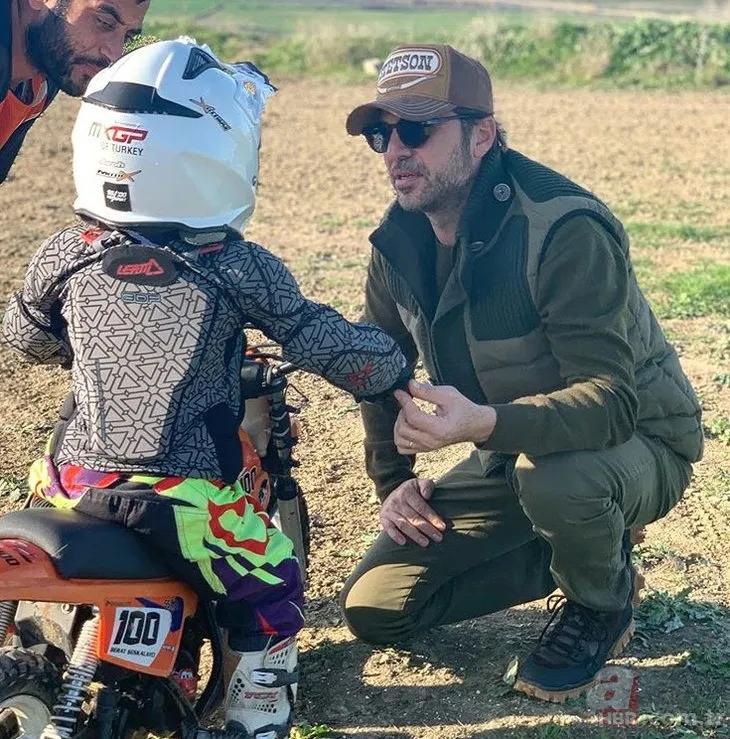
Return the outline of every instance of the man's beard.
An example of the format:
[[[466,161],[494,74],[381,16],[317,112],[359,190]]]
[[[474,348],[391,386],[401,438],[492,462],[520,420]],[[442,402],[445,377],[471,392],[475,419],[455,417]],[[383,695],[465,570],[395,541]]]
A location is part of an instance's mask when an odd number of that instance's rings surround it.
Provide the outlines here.
[[[82,56],[77,56],[71,42],[64,18],[51,10],[43,20],[30,24],[26,31],[26,52],[31,62],[52,84],[71,96],[78,97],[84,94],[87,85],[72,81],[72,73],[75,66],[81,64],[91,64],[101,68],[107,66],[106,60]]]
[[[453,152],[446,168],[434,176],[418,167],[409,167],[408,164],[396,166],[395,170],[408,171],[422,175],[421,183],[421,191],[417,197],[407,193],[397,195],[400,206],[406,211],[432,214],[459,207],[467,198],[472,185],[472,174],[464,147],[459,147]]]

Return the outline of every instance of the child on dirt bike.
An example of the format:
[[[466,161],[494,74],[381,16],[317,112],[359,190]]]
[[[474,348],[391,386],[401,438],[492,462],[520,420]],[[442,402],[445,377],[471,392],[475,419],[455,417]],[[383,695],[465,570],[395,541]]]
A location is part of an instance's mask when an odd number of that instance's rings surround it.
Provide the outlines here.
[[[302,583],[290,540],[277,530],[237,480],[243,466],[238,431],[244,407],[240,384],[245,324],[253,324],[282,346],[284,358],[363,399],[379,397],[406,383],[406,360],[390,337],[371,325],[349,323],[331,308],[306,300],[284,264],[264,248],[240,235],[254,208],[262,109],[274,89],[253,65],[223,65],[207,48],[182,39],[154,44],[129,54],[91,82],[73,130],[73,165],[77,196],[74,209],[84,222],[58,231],[44,243],[30,263],[22,291],[13,297],[4,319],[4,340],[34,362],[70,366],[74,391],[45,455],[31,470],[31,489],[54,503],[142,532],[176,575],[188,581],[205,597],[217,601],[218,625],[227,630],[228,684],[224,711],[228,729],[248,738],[273,739],[288,735],[297,681],[296,635],[302,625]]]

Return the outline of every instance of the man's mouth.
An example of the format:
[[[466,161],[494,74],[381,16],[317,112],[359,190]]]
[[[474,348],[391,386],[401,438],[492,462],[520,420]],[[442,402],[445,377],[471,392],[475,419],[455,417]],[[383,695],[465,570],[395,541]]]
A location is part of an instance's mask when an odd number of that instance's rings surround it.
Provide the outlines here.
[[[78,57],[73,61],[73,66],[80,70],[84,73],[91,77],[95,76],[99,72],[106,68],[108,65],[104,60],[87,57]]]
[[[101,71],[105,67],[101,67],[95,64],[83,63],[80,67],[84,74],[90,77],[94,76]]]
[[[394,186],[409,184],[422,175],[415,172],[403,171],[393,171],[391,176]]]

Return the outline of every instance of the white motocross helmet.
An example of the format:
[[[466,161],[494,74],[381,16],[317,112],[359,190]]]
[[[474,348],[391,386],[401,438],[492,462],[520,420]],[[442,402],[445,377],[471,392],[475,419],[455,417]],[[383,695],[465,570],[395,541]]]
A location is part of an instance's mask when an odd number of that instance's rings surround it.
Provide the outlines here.
[[[114,227],[176,229],[191,233],[231,229],[240,233],[253,213],[258,172],[261,117],[266,99],[275,91],[263,74],[249,63],[230,65],[220,62],[210,49],[185,37],[174,41],[157,42],[130,53],[93,78],[84,97],[73,131],[73,167],[77,198],[73,206],[78,214]]]

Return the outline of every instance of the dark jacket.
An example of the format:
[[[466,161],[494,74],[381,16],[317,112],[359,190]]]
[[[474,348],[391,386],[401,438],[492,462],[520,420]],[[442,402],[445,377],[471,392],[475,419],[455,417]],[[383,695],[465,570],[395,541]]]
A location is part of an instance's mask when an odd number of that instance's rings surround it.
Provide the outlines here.
[[[12,78],[12,24],[10,0],[0,0],[0,101],[4,100],[9,91]],[[19,152],[26,134],[37,118],[35,118],[20,125],[0,150],[0,184],[6,179],[14,161]],[[58,93],[58,89],[49,83],[47,97],[45,103],[44,110],[48,107]]]
[[[367,280],[365,318],[389,331],[412,361],[418,356],[436,384],[453,385],[474,402],[493,405],[498,415],[494,433],[479,447],[508,454],[544,455],[559,452],[603,449],[623,443],[636,431],[661,441],[690,462],[700,459],[703,443],[698,400],[634,278],[625,231],[607,207],[593,195],[552,170],[513,151],[494,151],[484,160],[458,229],[453,269],[440,296],[436,287],[434,234],[425,215],[405,212],[395,203],[371,238],[373,249]],[[398,454],[392,440],[397,407],[393,404],[362,405],[366,437],[366,464],[381,497],[413,474],[407,458]]]

